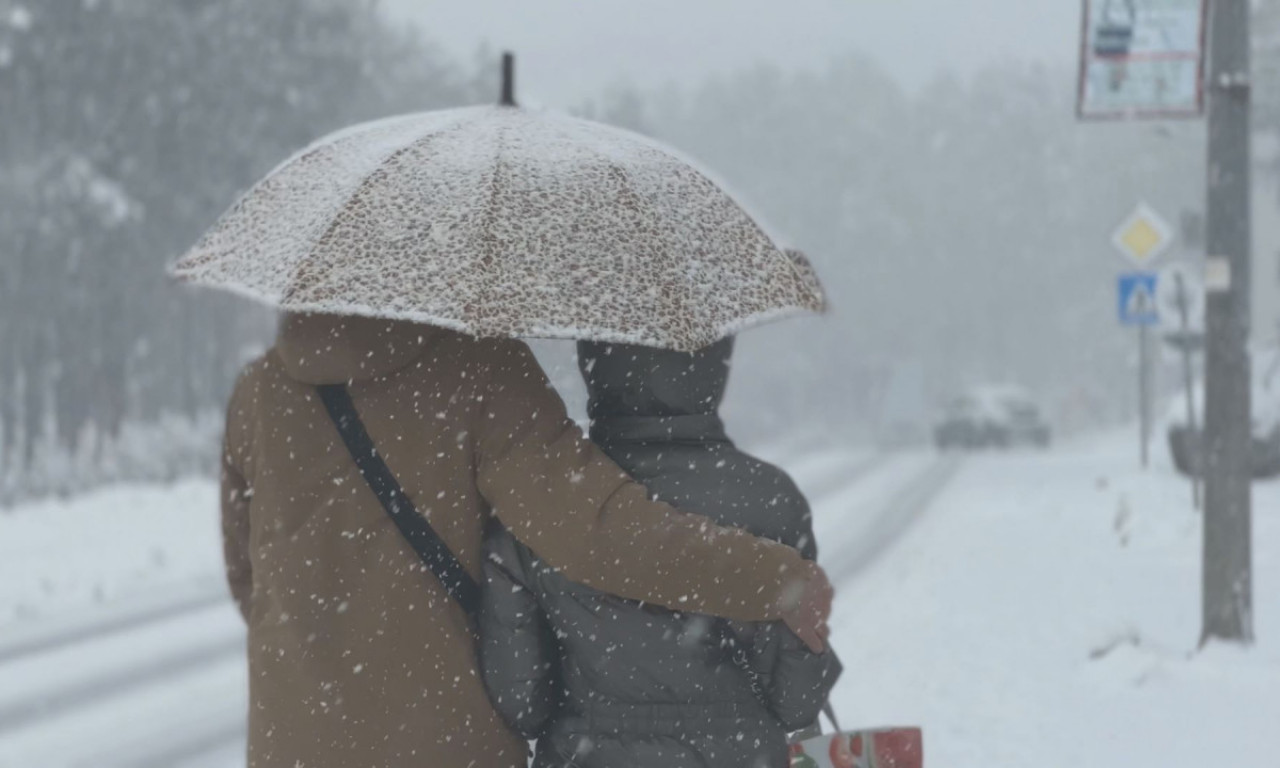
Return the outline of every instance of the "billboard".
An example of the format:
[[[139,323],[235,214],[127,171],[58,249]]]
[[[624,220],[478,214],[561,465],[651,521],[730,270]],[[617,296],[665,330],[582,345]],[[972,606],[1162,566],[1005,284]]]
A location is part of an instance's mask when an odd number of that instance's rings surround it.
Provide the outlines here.
[[[1203,113],[1204,95],[1203,80],[1205,40],[1206,0],[1084,0],[1079,84],[1078,115],[1085,119],[1159,118],[1196,117]]]

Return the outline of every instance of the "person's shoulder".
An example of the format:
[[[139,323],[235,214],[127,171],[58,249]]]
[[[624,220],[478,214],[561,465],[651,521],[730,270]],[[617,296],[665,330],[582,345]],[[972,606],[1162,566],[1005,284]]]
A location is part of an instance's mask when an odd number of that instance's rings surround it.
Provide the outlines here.
[[[735,448],[738,459],[737,464],[739,472],[747,473],[757,486],[766,487],[776,492],[781,502],[789,501],[807,506],[807,501],[803,492],[790,474],[781,467]]]
[[[265,386],[269,386],[274,379],[284,375],[283,367],[277,355],[274,346],[260,353],[245,363],[237,375],[230,400],[232,409],[245,407],[250,401],[255,400],[258,392]]]
[[[256,356],[243,366],[237,377],[228,402],[225,421],[224,441],[233,454],[242,457],[250,452],[254,430],[253,426],[257,420],[264,392],[270,391],[273,386],[279,386],[281,382],[272,380],[283,376],[282,366],[272,348]]]
[[[736,451],[739,458],[734,464],[741,482],[751,487],[753,494],[766,501],[777,522],[788,529],[805,530],[811,525],[811,509],[807,497],[791,475],[781,467],[747,453]]]
[[[258,381],[266,377],[283,373],[283,365],[280,361],[275,347],[271,347],[248,360],[242,367],[237,378],[237,386],[243,385]]]

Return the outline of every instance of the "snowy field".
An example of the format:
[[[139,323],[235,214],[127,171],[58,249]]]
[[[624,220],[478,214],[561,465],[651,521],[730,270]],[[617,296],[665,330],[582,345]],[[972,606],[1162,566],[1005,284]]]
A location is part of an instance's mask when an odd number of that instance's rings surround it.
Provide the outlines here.
[[[1259,484],[1254,495],[1257,647],[1249,651],[1217,646],[1198,653],[1200,517],[1191,510],[1189,489],[1158,457],[1157,467],[1145,473],[1136,468],[1134,439],[1125,436],[1043,454],[976,457],[905,533],[867,569],[842,583],[833,630],[847,670],[834,700],[843,721],[861,724],[923,724],[927,765],[975,768],[1048,768],[1060,766],[1272,768],[1279,764],[1274,728],[1280,723],[1280,484]],[[826,566],[837,572],[840,507],[821,506]]]
[[[939,768],[1053,768],[1060,765],[1271,768],[1276,765],[1273,730],[1280,713],[1280,483],[1259,484],[1254,497],[1258,646],[1248,651],[1221,646],[1198,651],[1199,518],[1190,508],[1189,490],[1159,455],[1152,471],[1137,469],[1131,437],[1125,435],[1041,452],[943,458],[925,453],[879,457],[832,451],[808,455],[783,445],[769,455],[791,469],[815,503],[822,558],[839,587],[833,637],[847,669],[834,701],[845,725],[918,724],[925,728],[927,764]],[[225,599],[221,582],[214,486],[196,480],[171,486],[119,486],[65,502],[43,502],[0,513],[0,768],[80,766],[231,768],[241,765],[244,680],[239,620]]]

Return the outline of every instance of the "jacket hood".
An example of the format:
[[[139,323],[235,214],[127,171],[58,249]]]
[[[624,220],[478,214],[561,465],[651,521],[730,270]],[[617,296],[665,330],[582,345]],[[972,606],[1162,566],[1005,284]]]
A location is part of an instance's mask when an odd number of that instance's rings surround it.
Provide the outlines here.
[[[658,418],[716,414],[725,394],[729,374],[733,343],[731,338],[726,338],[693,354],[649,347],[595,342],[578,342],[579,366],[587,386],[589,417],[594,420],[626,418]]]
[[[431,337],[440,330],[429,326],[402,321],[341,315],[287,313],[282,315],[275,350],[289,378],[311,385],[335,384],[377,378],[392,373],[409,364],[420,355]]]

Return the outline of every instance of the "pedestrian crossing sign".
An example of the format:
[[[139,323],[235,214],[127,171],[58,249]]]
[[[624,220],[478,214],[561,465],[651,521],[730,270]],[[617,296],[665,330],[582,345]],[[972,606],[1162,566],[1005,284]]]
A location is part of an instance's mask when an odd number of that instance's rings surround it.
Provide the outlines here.
[[[1134,272],[1120,275],[1118,281],[1118,302],[1119,318],[1122,325],[1134,326],[1155,325],[1160,321],[1157,300],[1157,292],[1158,274],[1153,272]]]

